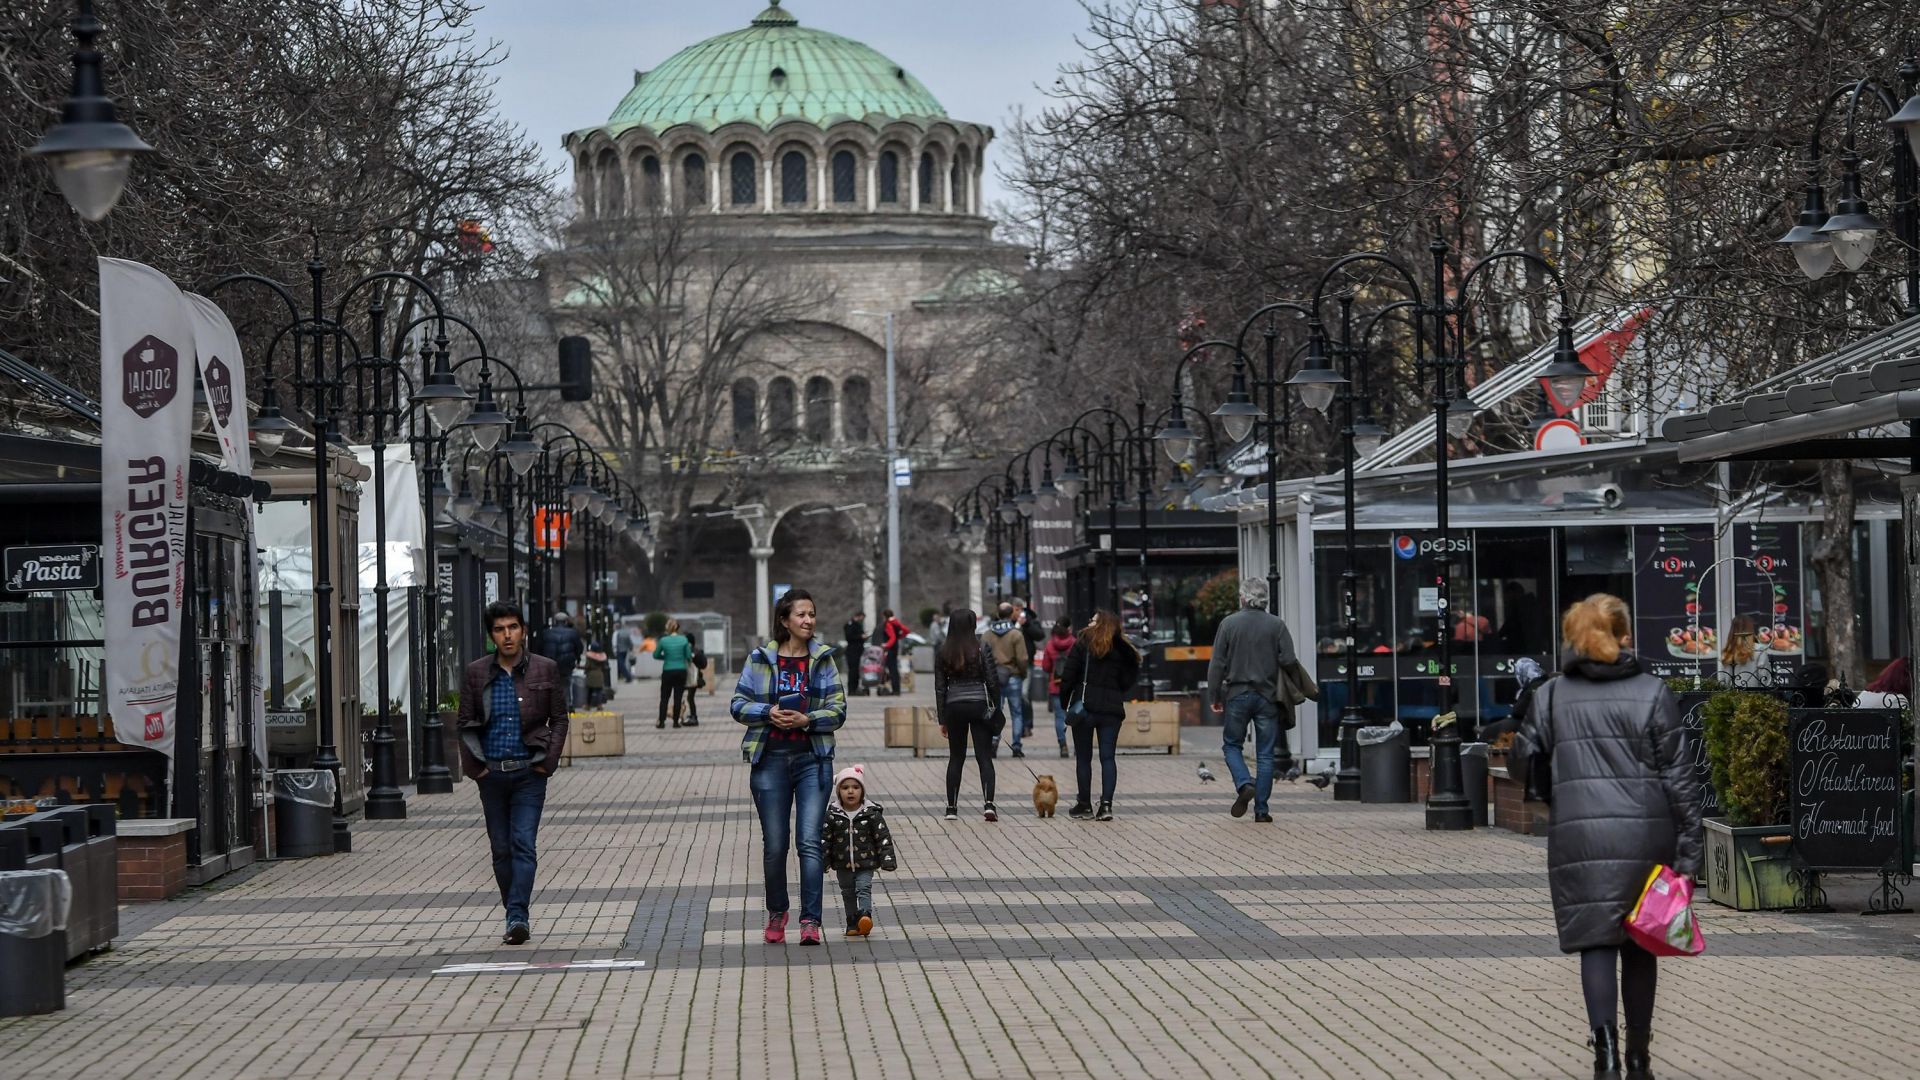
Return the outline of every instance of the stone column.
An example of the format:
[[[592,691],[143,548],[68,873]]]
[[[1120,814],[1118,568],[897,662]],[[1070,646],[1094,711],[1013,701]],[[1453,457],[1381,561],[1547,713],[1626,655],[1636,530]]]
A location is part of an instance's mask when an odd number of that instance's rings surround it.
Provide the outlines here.
[[[774,186],[775,172],[773,159],[769,157],[763,161],[763,173],[762,196],[763,212],[772,213],[775,208],[775,195]]]
[[[868,213],[877,211],[877,175],[879,155],[877,154],[868,160],[866,173],[867,177],[865,207]]]
[[[977,614],[981,613],[984,606],[983,566],[984,552],[975,548],[969,548],[966,553],[968,573],[967,583],[969,607]]]
[[[772,631],[772,606],[770,572],[770,560],[775,550],[770,546],[754,546],[749,553],[754,560],[755,582],[755,606],[757,625],[749,636],[749,641],[760,642],[768,639]]]
[[[867,624],[870,628],[876,625],[879,605],[878,587],[874,571],[874,566],[872,560],[862,560],[861,566],[862,586],[862,609],[868,619]]]

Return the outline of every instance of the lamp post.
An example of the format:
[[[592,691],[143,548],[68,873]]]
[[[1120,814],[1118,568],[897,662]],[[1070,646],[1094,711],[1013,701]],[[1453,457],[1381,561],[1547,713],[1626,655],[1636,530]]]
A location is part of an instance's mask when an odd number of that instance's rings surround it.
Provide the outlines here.
[[[246,273],[224,276],[203,290],[208,296],[230,286],[251,285],[269,289],[286,304],[292,320],[277,330],[264,356],[270,391],[275,357],[283,340],[292,342],[291,381],[296,390],[296,405],[309,416],[315,457],[313,568],[316,634],[315,695],[319,732],[314,765],[333,774],[335,791],[332,827],[335,852],[351,852],[351,831],[344,813],[340,758],[336,746],[334,668],[334,616],[331,531],[333,526],[328,485],[328,458],[340,436],[338,417],[344,407],[343,389],[348,370],[384,370],[397,362],[383,355],[384,306],[377,299],[369,306],[372,351],[364,354],[346,323],[347,306],[363,289],[395,285],[415,291],[441,316],[441,302],[426,281],[396,270],[364,274],[349,285],[329,309],[326,300],[326,264],[319,259],[317,236],[313,255],[306,267],[311,302],[305,315],[287,286],[261,275]],[[374,747],[375,788],[392,787],[392,738],[386,686],[383,679]],[[257,442],[261,436],[284,439],[284,417],[259,417],[250,426]],[[385,791],[378,812],[369,792],[369,815],[394,812],[395,803]],[[375,468],[377,502],[384,493],[383,470]]]
[[[78,47],[73,55],[72,90],[62,109],[62,119],[28,153],[47,159],[63,197],[86,221],[99,221],[110,213],[123,192],[133,158],[153,149],[117,118],[115,105],[105,94],[101,56],[92,43],[104,29],[94,13],[92,0],[78,0],[76,15],[69,27]]]
[[[1465,323],[1473,281],[1492,266],[1518,259],[1541,268],[1559,289],[1558,341],[1552,363],[1542,374],[1556,389],[1572,388],[1561,400],[1578,400],[1580,384],[1589,376],[1574,347],[1571,299],[1559,271],[1538,254],[1516,249],[1499,251],[1480,260],[1461,277],[1453,297],[1447,295],[1449,244],[1437,235],[1428,247],[1432,259],[1430,293],[1423,294],[1413,271],[1397,259],[1380,252],[1355,253],[1336,260],[1320,277],[1312,302],[1308,361],[1288,383],[1300,388],[1303,401],[1323,412],[1332,403],[1334,392],[1352,381],[1331,368],[1320,311],[1328,285],[1344,268],[1370,264],[1386,268],[1402,285],[1415,316],[1415,369],[1431,368],[1435,435],[1436,541],[1437,567],[1434,584],[1439,660],[1437,708],[1430,737],[1431,790],[1426,806],[1426,827],[1438,830],[1468,830],[1473,824],[1464,790],[1460,758],[1461,740],[1455,714],[1450,619],[1451,541],[1449,531],[1448,438],[1462,434],[1462,417],[1469,426],[1474,414],[1469,400],[1465,409],[1457,408],[1452,392],[1456,371],[1464,370]],[[1353,528],[1352,434],[1342,433],[1346,468],[1348,530]],[[1343,341],[1351,341],[1351,305],[1342,302]],[[1353,653],[1349,644],[1349,695],[1355,688]],[[1353,426],[1353,396],[1348,393],[1348,429]],[[1342,755],[1345,766],[1348,733],[1343,722]],[[1350,541],[1348,556],[1351,573],[1354,555]],[[1349,634],[1354,626],[1348,613]]]
[[[1897,69],[1906,97],[1904,106],[1887,82],[1868,76],[1843,85],[1829,95],[1818,113],[1808,147],[1808,174],[1803,207],[1793,228],[1775,241],[1790,248],[1802,273],[1811,280],[1824,276],[1837,260],[1847,272],[1860,269],[1870,257],[1884,225],[1873,214],[1862,189],[1862,157],[1855,145],[1861,104],[1866,103],[1884,110],[1891,137],[1892,180],[1896,218],[1894,234],[1905,250],[1905,318],[1920,316],[1920,57],[1911,48]],[[1840,157],[1840,194],[1830,215],[1824,203],[1822,133],[1835,106],[1843,99],[1847,102],[1845,139]]]
[[[900,612],[900,519],[899,488],[894,474],[899,450],[898,443],[895,338],[894,313],[854,310],[850,314],[867,317],[882,317],[885,321],[886,457],[887,535],[887,607]]]

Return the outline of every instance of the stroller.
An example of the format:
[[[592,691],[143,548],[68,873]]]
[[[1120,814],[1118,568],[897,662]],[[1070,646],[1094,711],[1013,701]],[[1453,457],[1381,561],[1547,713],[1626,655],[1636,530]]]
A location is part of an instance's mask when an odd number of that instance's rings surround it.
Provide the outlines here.
[[[877,645],[869,645],[862,651],[860,663],[860,684],[864,692],[870,692],[881,683],[885,676],[885,649]]]

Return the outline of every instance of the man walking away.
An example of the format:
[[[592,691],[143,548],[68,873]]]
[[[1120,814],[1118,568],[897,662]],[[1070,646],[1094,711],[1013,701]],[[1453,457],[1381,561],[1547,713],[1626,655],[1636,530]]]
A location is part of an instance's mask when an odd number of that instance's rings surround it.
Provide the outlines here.
[[[580,695],[584,690],[584,679],[577,693],[572,676],[582,656],[582,642],[578,631],[573,628],[571,616],[564,611],[554,613],[550,624],[542,634],[544,656],[553,661],[559,671],[557,675],[566,705],[570,708],[581,707]]]
[[[613,638],[613,646],[616,658],[618,679],[624,683],[632,683],[630,656],[634,646],[633,634],[630,628],[624,623],[615,632]]]
[[[909,628],[896,617],[891,608],[882,610],[882,631],[886,672],[891,696],[899,696],[901,689],[901,680],[899,664],[899,654]]]
[[[1231,816],[1244,817],[1249,803],[1253,803],[1256,822],[1272,822],[1268,806],[1275,772],[1276,747],[1281,736],[1280,703],[1282,669],[1296,661],[1291,633],[1283,620],[1267,611],[1268,591],[1264,579],[1243,579],[1240,588],[1242,609],[1223,620],[1217,631],[1207,678],[1209,702],[1214,713],[1224,713],[1223,756],[1237,790]],[[1258,771],[1251,778],[1242,753],[1250,725],[1253,729]]]
[[[496,878],[507,920],[503,944],[524,944],[530,936],[529,906],[537,867],[536,838],[549,778],[556,767],[568,732],[568,715],[557,666],[552,659],[531,654],[526,647],[525,622],[517,605],[497,601],[484,610],[493,654],[471,662],[464,668],[458,712],[462,772],[478,785]]]
[[[1030,666],[1030,656],[1026,637],[1015,619],[1015,606],[1010,603],[1002,603],[997,610],[997,617],[989,626],[985,637],[997,666],[997,674],[1003,688],[1002,699],[1007,708],[1007,727],[1011,754],[1015,757],[1024,757],[1021,740],[1023,733],[1030,725],[1030,707],[1024,694],[1025,678]]]
[[[843,627],[843,634],[845,645],[845,656],[850,664],[855,665],[859,664],[868,640],[864,622],[864,613],[856,612]],[[848,687],[848,693],[864,695],[866,691],[856,670],[850,679],[842,679]]]

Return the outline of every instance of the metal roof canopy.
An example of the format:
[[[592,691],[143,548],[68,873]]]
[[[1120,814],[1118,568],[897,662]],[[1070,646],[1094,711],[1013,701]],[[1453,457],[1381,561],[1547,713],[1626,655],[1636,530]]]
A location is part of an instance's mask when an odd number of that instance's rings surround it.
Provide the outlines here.
[[[1698,411],[1669,417],[1661,427],[1662,437],[1677,445],[1680,462],[1699,462],[1721,460],[1915,458],[1920,440],[1911,430],[1873,437],[1847,437],[1920,419],[1920,318],[1909,318],[1808,363],[1754,385],[1733,400]]]

